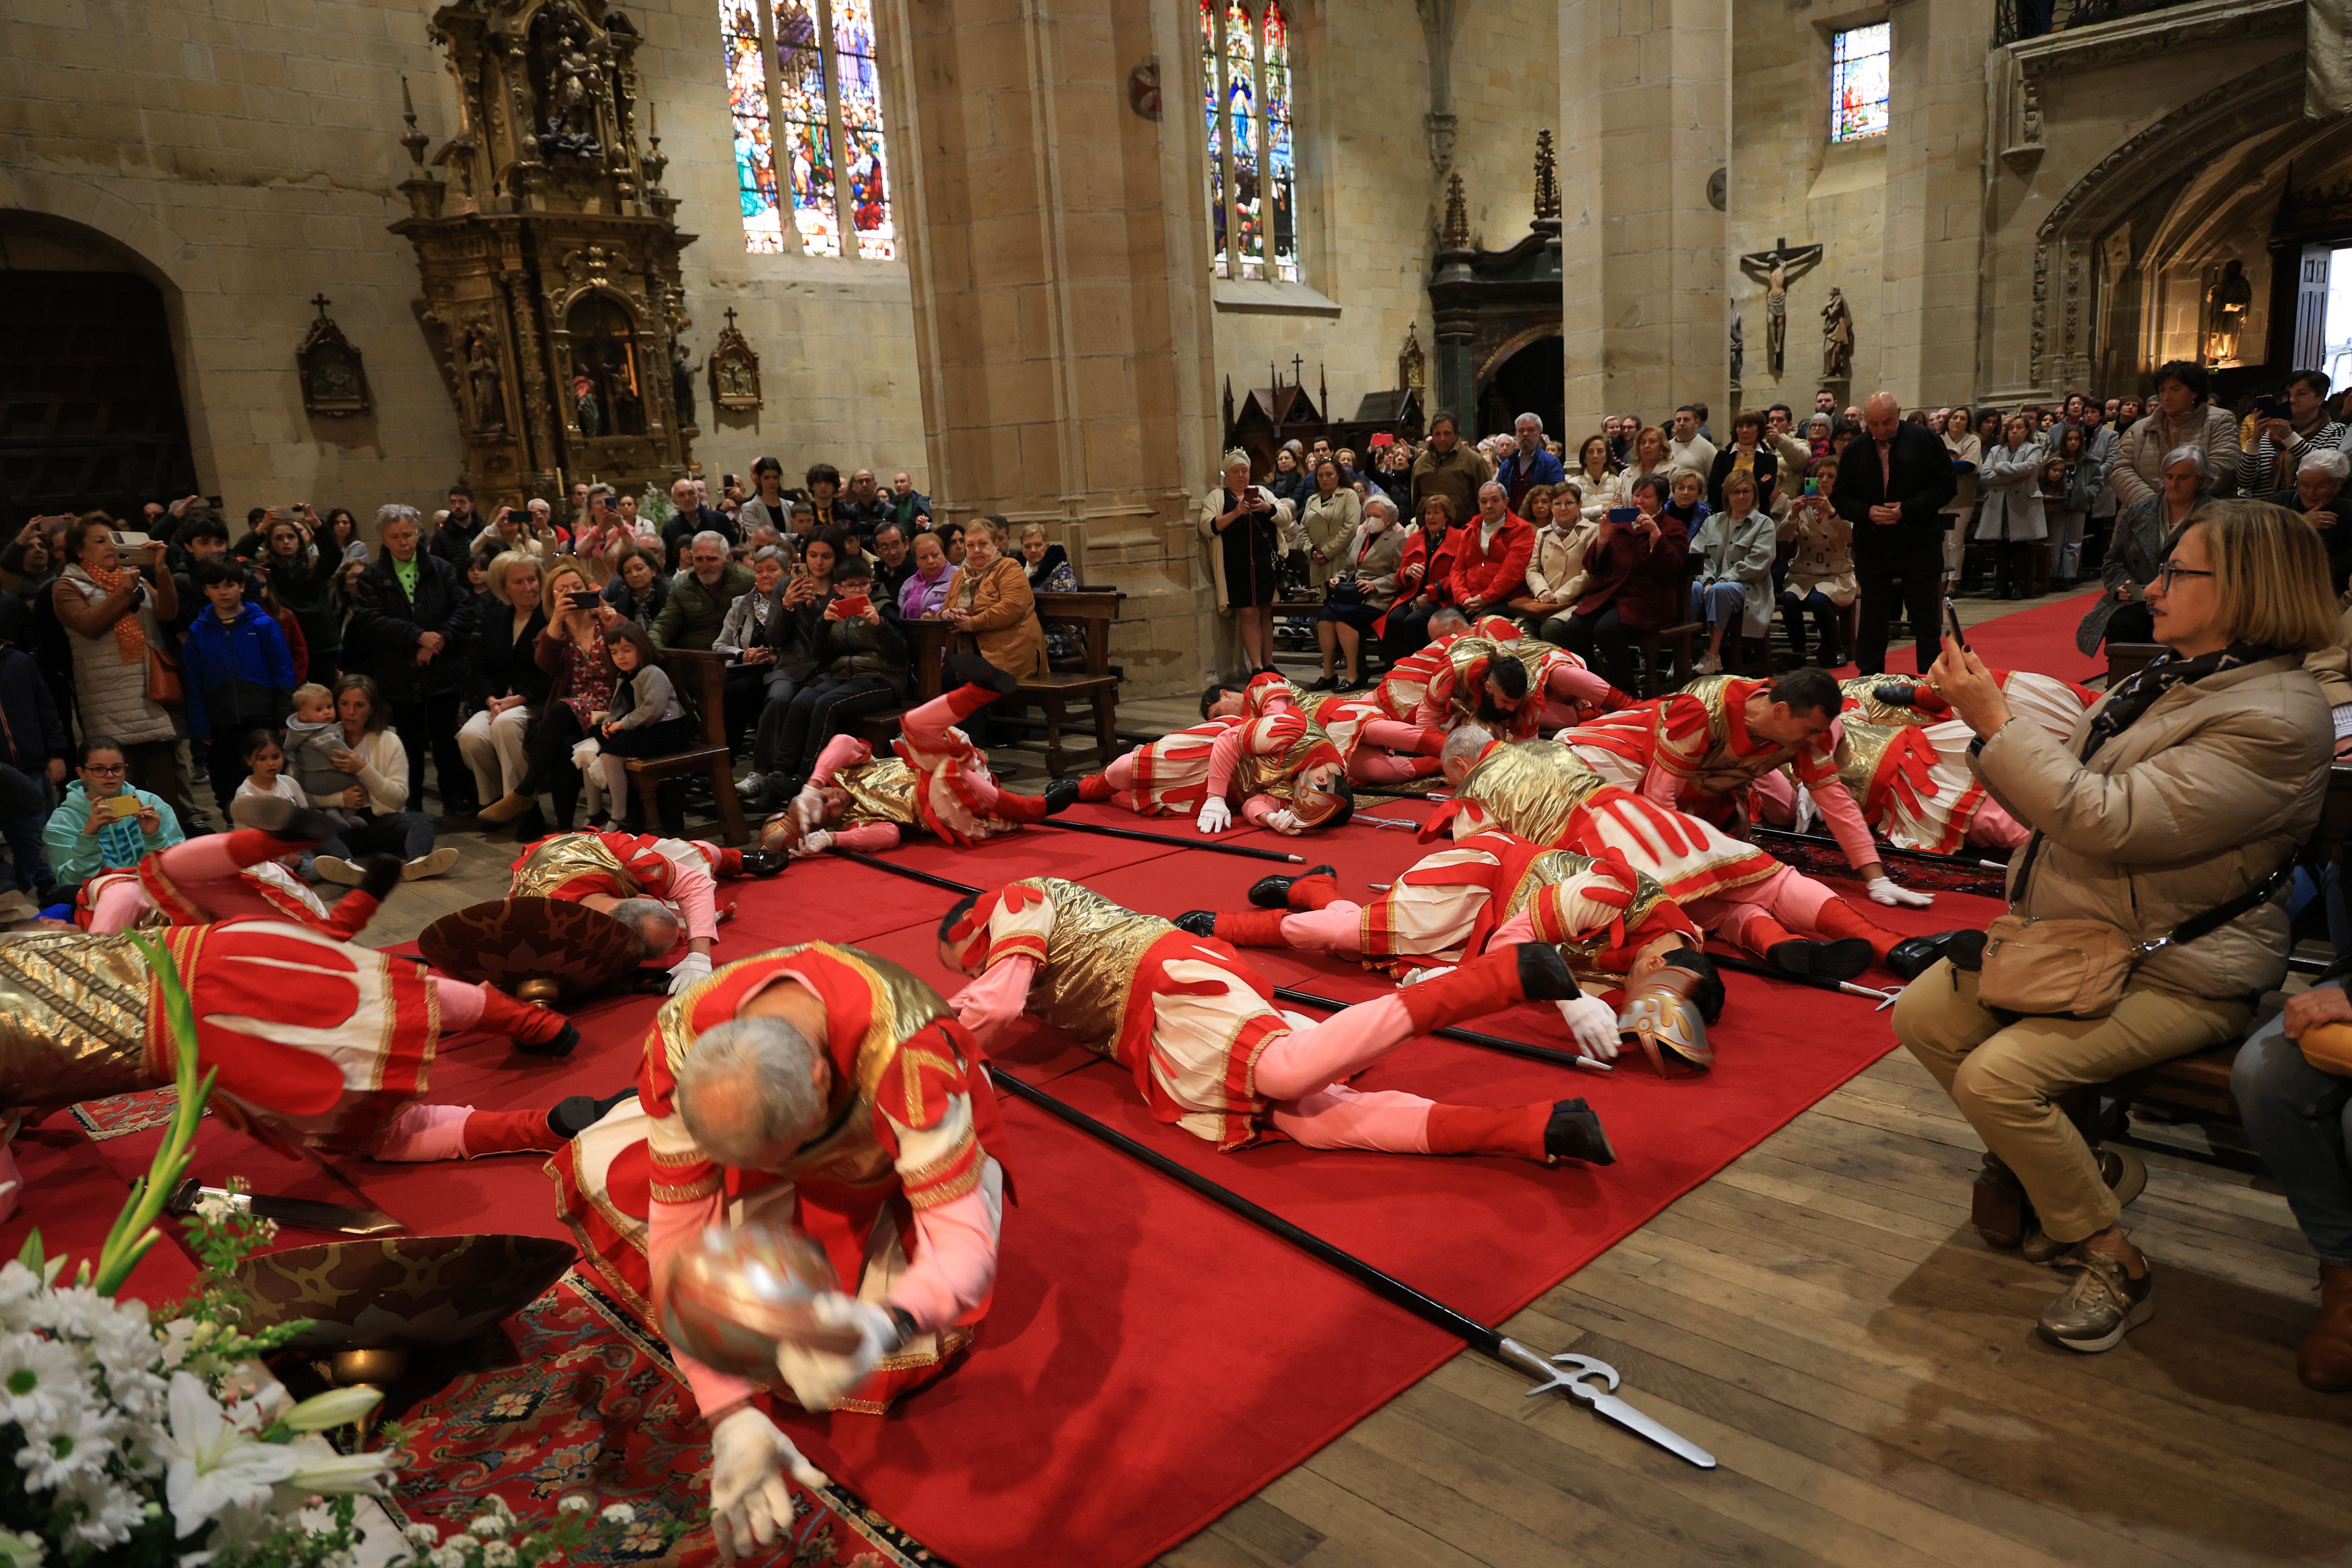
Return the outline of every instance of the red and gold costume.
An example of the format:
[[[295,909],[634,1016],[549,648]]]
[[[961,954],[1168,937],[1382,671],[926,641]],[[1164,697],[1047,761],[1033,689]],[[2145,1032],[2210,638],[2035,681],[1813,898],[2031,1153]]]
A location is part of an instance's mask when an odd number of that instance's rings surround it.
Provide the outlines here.
[[[1345,758],[1329,735],[1303,710],[1284,705],[1255,719],[1214,719],[1163,737],[1117,760],[1104,772],[1081,780],[1081,800],[1118,800],[1142,816],[1195,811],[1213,795],[1239,805],[1238,816],[1263,826],[1275,812],[1295,806],[1299,776],[1326,763],[1345,770]]]
[[[1415,652],[1394,661],[1372,695],[1386,716],[1396,721],[1412,721],[1426,700],[1429,685],[1439,670],[1446,666],[1450,645],[1469,633],[1454,633],[1435,638]]]
[[[1287,710],[1302,713],[1322,728],[1346,763],[1348,778],[1356,783],[1397,783],[1438,772],[1436,754],[1443,743],[1444,732],[1390,720],[1372,696],[1302,691],[1278,674],[1264,673],[1253,679],[1244,692],[1244,714],[1252,719]]]
[[[556,834],[529,845],[511,865],[509,898],[539,897],[575,902],[593,894],[620,899],[650,898],[670,906],[681,915],[680,942],[715,939],[719,918],[713,873],[739,874],[741,852],[699,842],[608,832]]]
[[[131,869],[103,872],[86,880],[75,897],[74,920],[82,928],[100,934],[172,925],[193,925],[241,917],[282,918],[341,941],[356,936],[380,905],[376,897],[353,888],[331,910],[276,858],[303,847],[255,829],[244,828],[190,840],[146,854]]]
[[[1951,721],[1956,715],[1932,681],[1895,676],[1853,678],[1839,684],[1848,710],[1873,724],[1926,726]],[[2030,721],[2061,740],[2068,739],[2084,713],[2101,700],[2101,694],[2059,678],[2021,670],[1988,670],[1988,675],[2001,690],[2013,715]],[[1875,693],[1879,686],[1910,686],[1912,700],[1906,705],[1882,701]]]
[[[2028,833],[1991,798],[1969,764],[1969,748],[1975,736],[1966,724],[1953,718],[1931,723],[1876,724],[1864,721],[1852,710],[1836,725],[1836,760],[1841,778],[1878,836],[1898,847],[1944,854],[1954,854],[1969,843],[2012,848],[2024,843]],[[1794,789],[1785,777],[1759,781],[1757,792],[1765,820],[1788,823],[1796,817]]]
[[[654,1282],[669,1253],[717,1222],[789,1223],[823,1246],[849,1292],[906,1307],[923,1331],[880,1363],[837,1408],[879,1414],[898,1395],[937,1379],[974,1336],[990,1301],[984,1279],[971,1300],[943,1308],[934,1274],[947,1254],[967,1259],[981,1246],[992,1278],[1003,1136],[993,1094],[971,1037],[936,992],[898,965],[851,947],[811,942],[728,964],[664,1005],[646,1041],[635,1100],[625,1101],[548,1164],[559,1188],[559,1208],[600,1278],[651,1331],[659,1332]],[[674,1106],[678,1074],[702,1032],[736,1018],[770,986],[797,982],[824,1004],[826,1030],[817,1044],[832,1069],[824,1127],[777,1171],[724,1167],[702,1152]],[[679,1357],[705,1415],[747,1398],[751,1385]]]

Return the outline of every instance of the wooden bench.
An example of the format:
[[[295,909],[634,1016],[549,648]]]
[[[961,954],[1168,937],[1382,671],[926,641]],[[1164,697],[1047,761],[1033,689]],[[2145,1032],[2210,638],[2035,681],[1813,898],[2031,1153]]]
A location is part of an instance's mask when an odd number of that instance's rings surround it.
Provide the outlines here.
[[[625,763],[639,801],[639,819],[650,828],[662,822],[658,796],[659,785],[668,780],[706,773],[723,828],[722,842],[733,847],[746,843],[750,836],[733,781],[724,717],[725,657],[705,650],[663,649],[657,660],[702,729],[702,745],[662,757],[631,758]]]

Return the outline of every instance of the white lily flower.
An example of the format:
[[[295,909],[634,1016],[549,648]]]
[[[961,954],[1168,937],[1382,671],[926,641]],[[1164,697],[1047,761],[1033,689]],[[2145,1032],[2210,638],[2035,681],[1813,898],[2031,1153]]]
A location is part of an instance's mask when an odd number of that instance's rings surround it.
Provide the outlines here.
[[[173,1373],[169,1399],[170,1433],[161,1445],[167,1462],[166,1498],[179,1537],[187,1538],[229,1506],[257,1507],[267,1502],[277,1487],[292,1479],[306,1458],[290,1446],[258,1442],[251,1431],[255,1413],[241,1407],[226,1411],[197,1379],[184,1372]]]
[[[37,1533],[29,1531],[20,1532],[0,1530],[0,1563],[8,1568],[39,1568],[47,1553],[46,1544]]]
[[[286,1479],[280,1495],[341,1495],[345,1494],[384,1495],[383,1481],[394,1467],[394,1456],[383,1451],[348,1455],[339,1453],[322,1438],[305,1436],[283,1447],[293,1456],[299,1468]]]
[[[502,1540],[488,1542],[482,1550],[483,1560],[487,1568],[512,1568],[517,1561],[517,1554],[512,1545]]]
[[[382,1401],[381,1392],[371,1387],[360,1386],[333,1390],[304,1400],[278,1416],[289,1429],[299,1432],[318,1432],[357,1422]]]

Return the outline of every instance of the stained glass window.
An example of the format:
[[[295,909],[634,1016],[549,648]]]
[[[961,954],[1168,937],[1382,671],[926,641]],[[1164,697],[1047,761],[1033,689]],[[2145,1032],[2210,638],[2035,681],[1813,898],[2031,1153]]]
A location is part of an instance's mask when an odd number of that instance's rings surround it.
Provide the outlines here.
[[[1201,0],[1202,68],[1215,276],[1297,280],[1293,85],[1286,20],[1277,0]]]
[[[761,254],[781,253],[782,246],[771,120],[756,12],[750,4],[733,3],[722,5],[722,29],[730,106],[747,251]]]
[[[747,250],[763,254],[793,249],[817,256],[890,259],[897,254],[871,0],[719,0]],[[793,240],[786,241],[782,209],[788,200]],[[844,216],[855,238],[854,250],[844,247]]]
[[[1853,141],[1885,133],[1889,128],[1889,96],[1890,26],[1885,22],[1838,32],[1833,36],[1831,72],[1831,141]]]

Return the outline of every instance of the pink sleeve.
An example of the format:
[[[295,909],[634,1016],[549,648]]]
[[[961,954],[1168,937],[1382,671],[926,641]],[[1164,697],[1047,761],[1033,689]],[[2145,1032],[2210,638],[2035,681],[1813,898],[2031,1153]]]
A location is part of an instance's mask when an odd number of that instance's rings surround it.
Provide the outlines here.
[[[1250,796],[1244,803],[1240,814],[1243,819],[1255,826],[1264,826],[1267,818],[1277,810],[1288,809],[1284,803],[1267,795],[1257,794]]]
[[[1408,721],[1411,725],[1424,729],[1445,729],[1446,723],[1445,704],[1438,700],[1438,680],[1434,677],[1426,689],[1422,701],[1414,710]]]
[[[1210,797],[1224,797],[1230,790],[1234,773],[1243,752],[1246,726],[1234,725],[1226,729],[1213,743],[1205,793]]]
[[[1883,859],[1861,810],[1842,781],[1831,778],[1812,788],[1812,798],[1849,862],[1856,869]]]
[[[886,1299],[888,1304],[907,1311],[922,1330],[935,1332],[947,1327],[987,1298],[996,1274],[997,1225],[985,1196],[976,1190],[950,1202],[912,1211],[918,1245],[904,1274],[892,1285]]]
[[[834,843],[843,848],[870,853],[896,848],[900,844],[900,832],[898,825],[887,822],[876,822],[834,830]]]
[[[1678,809],[1679,795],[1685,780],[1653,761],[1645,770],[1639,793],[1652,801],[1671,810]]]
[[[722,1218],[727,1200],[723,1187],[707,1196],[683,1203],[653,1202],[650,1206],[648,1250],[652,1279],[657,1282],[666,1278],[667,1259],[680,1247]],[[749,1381],[718,1372],[679,1352],[675,1358],[707,1423],[718,1414],[750,1398],[753,1391]]]
[[[869,761],[872,755],[871,746],[849,733],[835,734],[825,745],[810,777],[810,783],[830,785],[837,770]]]
[[[948,1003],[984,1052],[995,1036],[1025,1010],[1027,994],[1040,965],[1034,957],[1017,955],[1001,959],[959,991]]]
[[[672,889],[685,920],[687,938],[716,941],[718,922],[715,907],[715,886],[709,872],[699,865],[674,862]]]
[[[1531,916],[1525,909],[1500,926],[1488,939],[1486,951],[1490,952],[1537,941]]]

